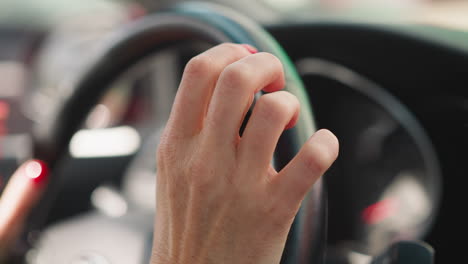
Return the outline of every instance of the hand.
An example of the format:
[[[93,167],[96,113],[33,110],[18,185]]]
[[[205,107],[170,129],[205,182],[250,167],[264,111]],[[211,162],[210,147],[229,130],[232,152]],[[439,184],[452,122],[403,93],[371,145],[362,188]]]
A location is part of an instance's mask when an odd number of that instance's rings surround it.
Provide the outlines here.
[[[36,160],[32,160],[25,163],[13,174],[4,190],[0,200],[0,261],[7,253],[15,243],[22,230],[25,221],[30,211],[40,198],[46,184],[48,170],[44,163]]]
[[[326,171],[338,155],[338,141],[332,133],[326,130],[319,130],[308,140],[294,159],[278,173],[270,164],[278,139],[285,128],[292,127],[297,120],[300,106],[297,98],[288,92],[280,91],[285,83],[282,65],[276,57],[267,53],[255,53],[252,47],[232,44],[221,44],[195,57],[187,65],[167,124],[157,152],[157,202],[152,264],[215,264],[243,263],[268,264],[279,263],[290,227],[305,195],[317,179]],[[239,129],[256,93],[261,90],[272,92],[259,97],[242,137],[239,136]]]

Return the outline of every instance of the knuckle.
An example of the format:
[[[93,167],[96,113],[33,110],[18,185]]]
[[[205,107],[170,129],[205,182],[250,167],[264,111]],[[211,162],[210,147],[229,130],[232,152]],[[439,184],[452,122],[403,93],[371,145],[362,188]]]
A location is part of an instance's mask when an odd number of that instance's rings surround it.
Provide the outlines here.
[[[276,76],[283,75],[284,75],[284,72],[283,65],[279,58],[272,54],[270,53],[262,52],[257,54],[257,57],[262,61],[263,65],[268,66],[264,68],[268,73]]]
[[[284,122],[288,121],[291,116],[299,105],[297,98],[291,94],[287,92],[277,92],[275,93],[268,94],[261,96],[257,103],[258,110],[263,117],[269,121],[274,122]]]
[[[221,74],[220,79],[221,84],[225,87],[236,89],[245,89],[249,87],[248,83],[249,84],[252,79],[253,75],[252,71],[250,69],[249,65],[240,61],[229,65],[228,65]]]
[[[260,55],[258,56],[264,56],[265,58],[268,62],[268,64],[273,66],[273,68],[282,70],[283,69],[283,65],[279,58],[278,58],[274,55],[270,53],[266,52],[257,53]]]
[[[299,108],[300,103],[296,96],[288,92],[284,91],[279,91],[271,94],[276,96],[274,97],[277,97],[277,105],[274,107],[284,112],[292,114],[297,108]]]
[[[226,53],[241,54],[246,54],[247,52],[244,48],[237,44],[231,43],[223,43],[218,46],[222,49],[224,50],[222,51]]]
[[[189,60],[186,66],[184,71],[186,75],[191,76],[201,76],[215,72],[222,72],[224,64],[223,66],[219,60],[214,59],[212,54],[208,51],[196,56]],[[224,43],[214,48],[220,49],[223,54],[244,54],[247,52],[243,48],[238,45],[231,43]]]
[[[334,155],[327,146],[320,143],[314,143],[316,144],[311,144],[307,147],[305,152],[303,156],[303,162],[307,169],[312,172],[319,175],[323,174],[331,165],[335,159]]]
[[[184,72],[186,76],[191,77],[201,76],[210,73],[212,70],[213,65],[211,57],[203,53],[201,54],[196,56],[191,59],[190,59],[185,68]]]

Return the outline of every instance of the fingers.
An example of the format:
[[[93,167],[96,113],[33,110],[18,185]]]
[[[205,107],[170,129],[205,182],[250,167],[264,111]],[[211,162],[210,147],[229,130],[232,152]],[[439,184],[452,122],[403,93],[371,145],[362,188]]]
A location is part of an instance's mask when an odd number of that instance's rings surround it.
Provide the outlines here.
[[[250,46],[244,46],[230,43],[226,43],[215,47],[191,59],[185,68],[181,83],[177,94],[168,124],[169,127],[176,127],[172,133],[195,134],[201,130],[208,105],[211,98],[211,95],[219,76],[226,66],[242,58],[251,54]]]
[[[247,111],[251,104],[254,94],[262,89],[266,88],[270,91],[276,91],[284,87],[285,82],[282,64],[276,57],[268,53],[258,53],[253,55],[245,57],[227,66],[221,74],[215,88],[208,111],[205,124],[209,137],[215,140],[217,144],[231,143],[239,137],[238,132]]]
[[[336,137],[328,130],[323,129],[316,132],[304,145],[294,159],[273,178],[271,187],[276,189],[274,193],[285,199],[286,204],[301,201],[317,179],[323,175],[326,170],[330,167],[337,157],[339,145]]]
[[[31,160],[22,165],[14,174],[10,179],[0,199],[0,251],[2,251],[17,238],[16,237],[20,231],[28,214],[32,208],[39,199],[45,186],[46,178],[48,171],[46,166],[43,162],[35,160]]]
[[[276,92],[264,95],[256,102],[254,109],[242,137],[239,148],[241,163],[251,170],[258,170],[263,171],[269,166],[276,146],[279,138],[285,128],[293,126],[297,120],[300,108],[298,99],[290,93],[283,91]]]

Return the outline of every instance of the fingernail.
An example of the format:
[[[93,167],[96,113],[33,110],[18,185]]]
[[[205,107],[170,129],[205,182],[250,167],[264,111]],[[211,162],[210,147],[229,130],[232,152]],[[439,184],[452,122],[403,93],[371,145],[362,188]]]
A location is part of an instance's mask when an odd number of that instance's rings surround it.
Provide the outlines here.
[[[258,52],[258,50],[254,47],[248,44],[242,44],[242,46],[248,50],[251,54],[254,54]]]
[[[49,172],[48,166],[45,162],[38,160],[32,160],[27,162],[24,169],[25,171],[25,175],[33,181],[33,182],[38,183],[42,183],[46,179]]]
[[[294,127],[295,125],[295,123],[294,122],[290,122],[285,126],[284,130],[288,130]]]
[[[284,130],[287,130],[292,128],[295,127],[296,124],[298,120],[298,116],[297,115],[291,120],[290,121],[285,127]]]

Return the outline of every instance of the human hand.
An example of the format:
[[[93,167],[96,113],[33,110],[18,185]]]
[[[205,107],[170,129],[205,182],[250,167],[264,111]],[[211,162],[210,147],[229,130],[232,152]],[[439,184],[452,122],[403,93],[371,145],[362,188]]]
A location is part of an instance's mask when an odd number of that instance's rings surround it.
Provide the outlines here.
[[[11,177],[0,198],[0,262],[14,244],[20,235],[25,222],[29,213],[41,196],[46,185],[48,170],[44,163],[36,160],[30,160],[22,165]]]
[[[187,65],[167,124],[158,148],[157,159],[157,194],[155,229],[152,260],[152,264],[178,264],[245,263],[268,264],[279,263],[290,227],[304,197],[313,184],[329,167],[338,156],[338,141],[332,133],[326,130],[317,131],[305,144],[293,160],[278,173],[270,164],[278,140],[283,130],[293,126],[297,120],[300,106],[297,98],[288,92],[280,91],[285,83],[282,65],[276,57],[267,53],[256,53],[252,47],[233,44],[221,44],[195,57]],[[260,97],[256,104],[242,137],[238,136],[240,127],[256,93],[261,90],[271,92]]]

